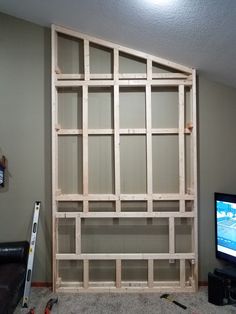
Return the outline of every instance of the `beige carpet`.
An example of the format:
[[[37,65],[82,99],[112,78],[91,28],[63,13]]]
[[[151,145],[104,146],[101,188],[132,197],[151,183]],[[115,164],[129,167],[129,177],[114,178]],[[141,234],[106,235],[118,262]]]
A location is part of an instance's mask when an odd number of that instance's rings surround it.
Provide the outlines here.
[[[191,314],[221,314],[232,313],[236,314],[236,306],[229,305],[223,306],[218,306],[208,303],[207,288],[200,288],[198,292],[194,294],[171,294],[175,300],[187,306],[187,309],[185,310],[174,304],[164,299],[159,298],[161,294],[63,294],[54,295],[49,289],[43,288],[32,288],[30,299],[30,307],[35,307],[35,314],[43,314],[46,303],[52,297],[58,296],[58,304],[54,306],[51,313],[54,314],[114,314],[168,314],[182,313]],[[23,310],[19,304],[14,314],[25,314],[30,310],[24,309]]]

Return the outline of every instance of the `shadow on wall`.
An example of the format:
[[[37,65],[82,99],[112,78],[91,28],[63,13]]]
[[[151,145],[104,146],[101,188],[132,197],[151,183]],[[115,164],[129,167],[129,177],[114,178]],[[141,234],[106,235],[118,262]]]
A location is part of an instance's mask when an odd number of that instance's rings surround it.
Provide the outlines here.
[[[45,153],[44,158],[44,176],[45,180],[44,185],[44,192],[45,198],[44,211],[42,211],[41,219],[42,229],[43,233],[41,235],[44,239],[46,247],[45,246],[46,251],[44,252],[45,256],[44,260],[38,261],[40,263],[44,263],[42,268],[45,269],[46,276],[45,280],[51,282],[51,240],[52,236],[51,223],[52,212],[51,214],[51,84],[50,80],[51,76],[51,59],[50,55],[51,47],[51,30],[45,27],[44,32],[44,146],[45,144],[44,151]]]

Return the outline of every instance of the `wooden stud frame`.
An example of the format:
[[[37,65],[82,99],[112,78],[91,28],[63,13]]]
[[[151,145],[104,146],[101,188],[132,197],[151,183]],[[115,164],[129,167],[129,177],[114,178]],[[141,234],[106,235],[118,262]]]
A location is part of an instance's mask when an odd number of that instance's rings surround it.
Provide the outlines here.
[[[138,291],[147,292],[173,291],[192,292],[197,290],[198,277],[197,208],[197,141],[196,84],[196,74],[195,70],[173,62],[89,36],[58,26],[52,25],[52,70],[51,74],[52,82],[52,218],[53,240],[53,291],[95,292],[134,292]],[[147,218],[164,218],[168,220],[169,240],[169,253],[114,253],[90,254],[82,252],[81,237],[81,219],[89,219],[92,218],[130,218],[134,219]],[[147,192],[143,194],[121,194],[120,161],[120,135],[144,135],[146,139],[146,161]],[[88,186],[88,135],[113,135],[114,141],[114,194],[90,194]],[[179,175],[179,193],[153,193],[153,166],[152,141],[153,135],[178,135]],[[60,136],[81,136],[82,144],[83,194],[62,193],[58,185],[58,140]],[[178,91],[178,128],[152,128],[152,87],[176,87]],[[105,87],[110,86],[113,91],[113,102],[114,124],[113,128],[101,129],[89,129],[88,124],[88,91],[90,87]],[[145,91],[145,128],[120,128],[119,91],[121,87],[143,87]],[[63,129],[58,122],[58,88],[80,88],[82,92],[82,129]],[[83,41],[83,73],[62,73],[58,63],[58,35],[68,36]],[[105,73],[95,74],[90,72],[90,42],[111,49],[113,57],[112,73]],[[115,282],[95,282],[90,280],[89,276],[90,262],[96,260],[115,260]],[[60,219],[70,219],[75,220],[75,249],[73,253],[59,253],[60,240],[58,233],[58,224]],[[147,260],[147,278],[145,282],[138,281],[126,282],[122,281],[122,264],[123,260]],[[176,243],[175,223],[176,219],[189,219],[191,223],[192,251],[183,253],[176,253]],[[76,260],[82,262],[83,273],[81,282],[62,281],[58,265],[62,260],[71,261]],[[179,262],[179,280],[167,281],[156,281],[154,264],[161,260],[165,260],[171,263]],[[121,52],[146,61],[146,73],[119,73],[119,56]],[[147,202],[147,212],[121,212],[121,201]],[[190,136],[191,156],[191,186],[187,190],[186,181],[186,164],[185,155],[186,145],[185,140],[186,136]],[[91,212],[88,204],[92,201],[100,202],[109,201],[115,202],[115,212],[104,211],[98,212]],[[174,212],[168,211],[154,211],[154,201],[179,201],[179,210]],[[62,212],[58,210],[58,202],[82,202],[83,206],[82,212],[70,211]],[[185,91],[187,87],[190,91],[191,104],[190,113],[190,121],[185,121]],[[152,69],[154,63],[172,70],[165,73],[153,73]],[[191,266],[191,278],[186,278],[186,266],[189,262]],[[192,211],[186,211],[186,201],[191,201],[193,205]]]

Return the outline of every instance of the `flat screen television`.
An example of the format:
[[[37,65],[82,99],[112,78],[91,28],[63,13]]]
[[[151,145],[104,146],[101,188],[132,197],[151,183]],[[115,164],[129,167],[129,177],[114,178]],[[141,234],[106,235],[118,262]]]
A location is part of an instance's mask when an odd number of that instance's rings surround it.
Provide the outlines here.
[[[215,193],[215,229],[216,251],[216,257],[236,264],[236,195],[227,194],[221,193]]]

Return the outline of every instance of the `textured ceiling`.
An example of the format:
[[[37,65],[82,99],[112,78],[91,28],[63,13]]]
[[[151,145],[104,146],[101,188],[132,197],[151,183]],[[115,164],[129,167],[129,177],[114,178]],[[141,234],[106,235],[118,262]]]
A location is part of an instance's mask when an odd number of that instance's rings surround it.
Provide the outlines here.
[[[122,0],[0,0],[0,11],[44,26],[49,26],[53,23],[67,27],[132,48],[153,54],[194,68],[203,73],[211,79],[236,87],[236,0],[158,0]]]

